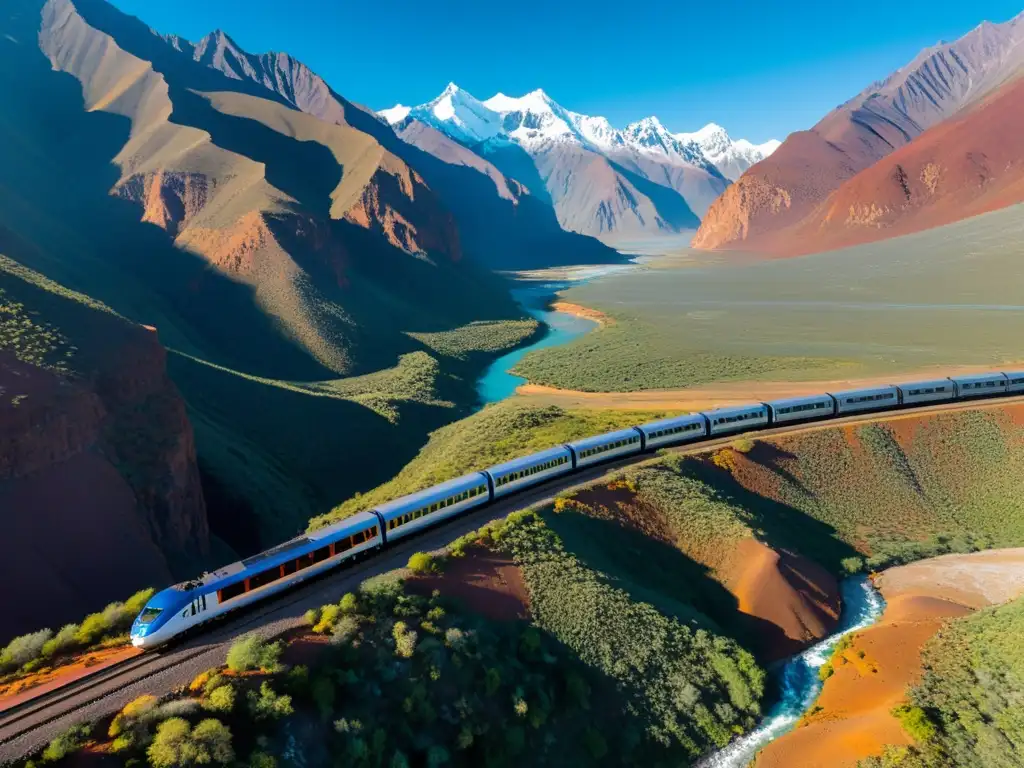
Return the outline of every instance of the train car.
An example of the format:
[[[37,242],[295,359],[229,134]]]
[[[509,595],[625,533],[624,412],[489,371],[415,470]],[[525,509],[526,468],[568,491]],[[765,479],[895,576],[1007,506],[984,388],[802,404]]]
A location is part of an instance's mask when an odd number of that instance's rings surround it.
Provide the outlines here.
[[[893,408],[899,404],[899,391],[897,387],[889,386],[855,390],[849,390],[830,393],[836,400],[836,414],[846,414],[880,409]]]
[[[762,402],[739,407],[720,409],[704,412],[703,414],[709,421],[709,434],[712,436],[743,431],[767,425],[768,421],[768,406]]]
[[[397,540],[462,512],[489,502],[491,498],[487,475],[483,472],[475,472],[377,506],[374,511],[379,517],[384,530],[385,543]]]
[[[638,453],[643,450],[643,433],[634,426],[627,429],[619,430],[568,443],[566,447],[571,450],[575,458],[575,468],[580,468],[617,457]]]
[[[550,478],[566,474],[573,470],[572,453],[564,446],[557,447],[506,462],[485,470],[485,474],[489,477],[492,486],[493,498],[504,496],[523,488],[538,484]]]
[[[955,385],[949,378],[943,379],[903,383],[896,385],[900,395],[900,402],[905,405],[952,400],[956,397]]]
[[[1008,393],[1017,393],[1024,392],[1024,371],[1006,371],[1008,372],[1003,372],[1008,381],[1007,390]]]
[[[987,374],[951,377],[951,381],[956,385],[958,398],[972,398],[997,395],[1005,395],[1008,390],[1009,379],[1005,374],[998,372],[993,372]]]
[[[342,563],[367,550],[380,547],[384,542],[380,520],[372,513],[360,512],[339,522],[306,535],[297,537],[266,551],[224,567],[199,579],[169,587],[153,596],[133,623],[130,633],[132,644],[141,648],[150,648],[163,644],[184,632],[233,610],[247,606]]]
[[[784,399],[767,402],[769,420],[769,424],[781,424],[829,417],[835,414],[836,406],[834,398],[827,394]]]
[[[636,427],[643,435],[643,449],[649,449],[704,438],[708,435],[707,422],[704,416],[698,413],[664,419],[640,425]]]

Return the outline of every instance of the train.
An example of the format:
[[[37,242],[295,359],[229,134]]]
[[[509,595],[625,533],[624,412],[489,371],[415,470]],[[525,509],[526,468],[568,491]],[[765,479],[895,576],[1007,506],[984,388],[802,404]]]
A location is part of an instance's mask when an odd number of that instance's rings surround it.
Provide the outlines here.
[[[144,649],[155,648],[226,614],[264,600],[303,581],[476,508],[596,464],[663,448],[781,425],[804,423],[872,411],[882,411],[950,401],[1024,393],[1024,371],[1010,371],[910,382],[776,400],[673,417],[574,441],[459,477],[356,514],[195,579],[172,586],[153,595],[134,621],[130,633],[132,645]]]

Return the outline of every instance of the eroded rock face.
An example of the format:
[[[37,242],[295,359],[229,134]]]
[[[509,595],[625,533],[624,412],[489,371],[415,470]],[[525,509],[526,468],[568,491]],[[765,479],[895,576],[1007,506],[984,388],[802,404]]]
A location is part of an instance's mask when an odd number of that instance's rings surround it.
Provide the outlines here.
[[[919,184],[936,194],[942,168],[951,164],[924,156],[900,170],[888,161],[893,153],[916,146],[926,137],[967,115],[981,111],[989,101],[1016,87],[1016,79],[1024,69],[1024,13],[1003,24],[983,24],[955,42],[930,48],[885,80],[872,85],[822,119],[813,129],[792,134],[774,154],[752,167],[713,203],[692,243],[695,248],[752,250],[777,255],[795,255],[877,238],[882,225],[899,217]],[[819,236],[819,224],[832,231],[837,222],[846,222],[862,231],[857,237]],[[966,217],[952,213],[922,218],[916,230]],[[880,186],[879,176],[887,176],[885,196],[871,196],[866,188]],[[939,152],[943,155],[955,154],[962,148],[950,141]],[[843,198],[824,211],[820,208],[833,193]],[[887,198],[902,191],[904,202],[893,206]],[[861,173],[874,173],[867,185],[861,182]],[[984,152],[1002,149],[988,143]],[[853,184],[858,194],[848,191]]]
[[[0,640],[47,625],[55,629],[137,589],[166,584],[180,570],[202,561],[209,553],[209,531],[192,432],[183,401],[166,373],[166,354],[153,331],[112,319],[109,347],[92,358],[99,364],[81,375],[69,375],[25,362],[9,350],[0,350],[0,514],[6,535],[0,538],[0,579],[19,588],[0,591],[0,612],[4,617]]]

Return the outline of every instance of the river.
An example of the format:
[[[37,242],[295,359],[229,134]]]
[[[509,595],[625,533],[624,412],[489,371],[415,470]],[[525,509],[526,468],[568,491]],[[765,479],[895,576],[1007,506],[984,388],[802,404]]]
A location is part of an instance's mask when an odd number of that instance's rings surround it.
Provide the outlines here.
[[[519,385],[525,383],[525,379],[508,372],[526,355],[533,351],[566,343],[594,329],[598,325],[594,321],[549,309],[548,305],[557,292],[569,287],[570,282],[539,282],[535,283],[522,283],[511,291],[513,297],[526,312],[544,325],[545,331],[532,343],[502,356],[491,364],[477,383],[478,398],[481,405],[499,401],[511,396]]]
[[[800,718],[816,701],[823,685],[817,672],[831,656],[836,644],[843,636],[870,626],[882,615],[886,602],[865,576],[856,576],[844,580],[840,586],[843,610],[838,630],[829,637],[788,660],[782,667],[776,678],[779,688],[778,701],[769,711],[759,727],[698,764],[698,768],[744,768],[761,748],[793,728]]]

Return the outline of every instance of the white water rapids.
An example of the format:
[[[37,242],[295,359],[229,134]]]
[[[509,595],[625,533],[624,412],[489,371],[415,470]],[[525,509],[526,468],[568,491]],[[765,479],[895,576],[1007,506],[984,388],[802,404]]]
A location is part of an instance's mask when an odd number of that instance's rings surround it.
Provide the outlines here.
[[[768,713],[759,727],[698,763],[696,768],[744,768],[761,748],[791,729],[816,700],[822,687],[818,671],[831,656],[835,646],[842,637],[870,626],[881,616],[885,606],[884,599],[865,576],[857,576],[844,580],[840,586],[843,611],[837,632],[786,662],[779,676],[780,698]]]

